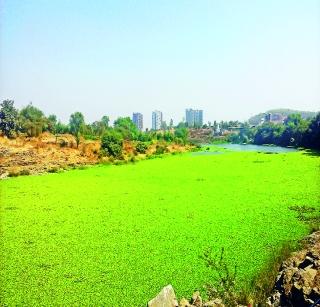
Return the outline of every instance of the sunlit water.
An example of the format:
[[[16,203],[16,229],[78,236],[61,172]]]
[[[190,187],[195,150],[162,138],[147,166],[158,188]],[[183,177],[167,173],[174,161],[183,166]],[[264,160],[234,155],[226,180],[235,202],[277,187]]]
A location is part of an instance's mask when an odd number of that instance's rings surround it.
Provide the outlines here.
[[[271,146],[257,145],[247,144],[249,145],[239,144],[233,144],[229,143],[227,144],[222,144],[221,147],[237,151],[247,151],[266,152],[279,153],[294,152],[298,150],[294,148],[281,147],[279,146]]]
[[[240,144],[235,144],[228,143],[224,144],[216,145],[219,147],[235,151],[253,151],[257,152],[274,153],[278,153],[295,152],[298,150],[294,148],[289,148],[277,146],[256,145],[248,144],[250,145]],[[225,151],[218,151],[202,150],[204,151],[194,152],[193,155],[214,155],[226,153]]]

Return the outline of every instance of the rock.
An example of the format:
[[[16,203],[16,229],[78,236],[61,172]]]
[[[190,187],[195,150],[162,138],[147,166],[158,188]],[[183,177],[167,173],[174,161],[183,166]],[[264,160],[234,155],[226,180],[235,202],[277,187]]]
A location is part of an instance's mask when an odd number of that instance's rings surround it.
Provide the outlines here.
[[[194,292],[193,296],[192,294],[191,304],[197,307],[201,307],[202,305],[202,299],[200,295],[200,293],[201,292],[198,291]]]
[[[304,269],[309,266],[311,265],[311,267],[314,263],[316,261],[312,258],[308,256],[306,256],[303,262],[301,262],[298,268],[300,269]]]
[[[0,179],[4,179],[8,177],[9,173],[7,172],[5,172],[0,175]]]
[[[267,306],[279,307],[280,305],[281,293],[278,291],[277,290],[274,294],[267,299]]]
[[[279,274],[275,284],[274,293],[268,298],[267,303],[268,306],[276,307],[289,306],[320,306],[320,231],[318,231],[304,239],[305,249],[295,253],[281,265]]]
[[[149,301],[147,306],[150,307],[178,307],[178,305],[175,293],[173,287],[170,285],[165,286],[156,297]]]
[[[190,307],[191,306],[188,300],[184,298],[183,298],[180,300],[179,307]]]

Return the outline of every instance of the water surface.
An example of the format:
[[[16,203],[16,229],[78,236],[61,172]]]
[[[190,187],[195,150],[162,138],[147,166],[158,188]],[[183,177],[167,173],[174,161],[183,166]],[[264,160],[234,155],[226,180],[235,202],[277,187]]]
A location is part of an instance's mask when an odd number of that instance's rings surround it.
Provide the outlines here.
[[[221,147],[232,150],[239,151],[251,151],[262,152],[279,153],[294,152],[299,151],[295,148],[290,148],[277,146],[257,145],[247,144],[249,145],[239,144],[234,144],[229,143],[225,144],[222,144]]]

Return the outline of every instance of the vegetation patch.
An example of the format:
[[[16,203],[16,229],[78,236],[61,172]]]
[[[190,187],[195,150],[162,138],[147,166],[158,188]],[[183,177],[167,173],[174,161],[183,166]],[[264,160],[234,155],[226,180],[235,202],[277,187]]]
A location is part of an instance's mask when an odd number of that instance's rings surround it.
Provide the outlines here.
[[[237,266],[236,280],[238,286],[247,289],[264,264],[280,249],[284,242],[295,241],[305,236],[309,231],[309,226],[296,218],[297,213],[288,208],[293,204],[300,207],[310,203],[318,211],[320,206],[318,202],[320,196],[318,175],[319,159],[299,152],[274,155],[263,155],[253,152],[229,152],[228,154],[194,156],[190,154],[164,155],[162,159],[147,160],[118,167],[111,165],[96,165],[83,170],[74,169],[67,172],[37,176],[23,176],[0,181],[1,197],[0,204],[1,232],[0,243],[2,247],[0,282],[2,289],[1,304],[10,306],[19,305],[33,306],[44,305],[144,306],[149,299],[155,296],[164,285],[172,284],[179,297],[188,296],[196,289],[202,290],[203,285],[214,281],[213,271],[199,257],[209,245],[213,255],[219,255],[223,247],[225,253],[224,262],[232,274]],[[252,163],[257,160],[269,163]]]
[[[310,226],[311,230],[314,231],[319,230],[320,224],[320,208],[313,207],[304,205],[300,206],[296,205],[294,206],[290,206],[289,209],[294,211],[298,213],[297,218],[298,220],[303,222]]]

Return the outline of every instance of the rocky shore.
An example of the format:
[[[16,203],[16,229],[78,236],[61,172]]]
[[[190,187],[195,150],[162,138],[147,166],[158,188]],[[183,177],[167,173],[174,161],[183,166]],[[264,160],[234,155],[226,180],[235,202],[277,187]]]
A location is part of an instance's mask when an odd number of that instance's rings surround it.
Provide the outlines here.
[[[305,247],[303,250],[293,253],[291,257],[282,263],[280,270],[275,283],[274,292],[268,299],[267,306],[277,307],[279,306],[320,307],[320,231],[313,233],[304,240]]]
[[[305,238],[302,242],[302,250],[292,253],[290,257],[282,263],[277,277],[275,283],[273,292],[266,302],[255,302],[254,299],[245,305],[238,304],[237,307],[244,306],[252,307],[257,306],[282,307],[320,307],[320,231],[317,231]],[[178,300],[172,286],[168,285],[162,289],[160,293],[154,298],[148,302],[147,307],[222,307],[226,306],[220,298],[215,298],[208,301],[204,301],[197,290],[190,299],[183,298]]]

